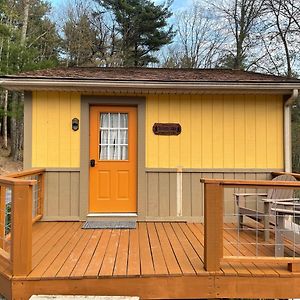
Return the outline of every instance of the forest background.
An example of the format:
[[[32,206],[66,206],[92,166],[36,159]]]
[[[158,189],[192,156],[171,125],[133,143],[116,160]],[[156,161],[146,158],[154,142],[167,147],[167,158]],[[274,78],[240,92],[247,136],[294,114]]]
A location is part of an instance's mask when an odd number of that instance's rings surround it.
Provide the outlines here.
[[[43,0],[0,0],[0,75],[9,74],[16,74],[21,72],[59,66],[139,67],[190,68],[231,68],[297,78],[300,74],[300,0],[218,0],[214,1],[202,0],[194,1],[175,9],[170,1],[161,2],[148,0],[80,0],[56,1],[55,5]],[[9,156],[11,161],[22,161],[24,120],[23,115],[24,94],[20,92],[10,92],[0,89],[0,155]],[[300,100],[295,102],[292,109],[293,158],[293,171],[300,172]]]

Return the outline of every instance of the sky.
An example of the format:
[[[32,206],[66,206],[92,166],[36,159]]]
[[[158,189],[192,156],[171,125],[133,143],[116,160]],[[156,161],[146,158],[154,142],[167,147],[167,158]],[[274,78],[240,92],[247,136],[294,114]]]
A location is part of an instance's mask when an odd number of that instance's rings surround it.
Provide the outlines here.
[[[173,11],[179,10],[189,5],[192,1],[193,0],[174,0],[174,1],[171,7]],[[66,2],[62,0],[47,0],[51,3],[57,8],[59,8],[60,4],[64,4]],[[154,0],[155,3],[161,3],[164,1],[158,0]]]

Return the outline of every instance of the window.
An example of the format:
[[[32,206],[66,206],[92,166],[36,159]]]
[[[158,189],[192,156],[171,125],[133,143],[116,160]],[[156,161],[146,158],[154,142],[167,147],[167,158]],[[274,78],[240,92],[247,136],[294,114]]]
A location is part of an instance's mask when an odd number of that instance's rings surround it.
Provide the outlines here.
[[[99,156],[99,160],[128,160],[128,113],[100,113],[100,133]]]

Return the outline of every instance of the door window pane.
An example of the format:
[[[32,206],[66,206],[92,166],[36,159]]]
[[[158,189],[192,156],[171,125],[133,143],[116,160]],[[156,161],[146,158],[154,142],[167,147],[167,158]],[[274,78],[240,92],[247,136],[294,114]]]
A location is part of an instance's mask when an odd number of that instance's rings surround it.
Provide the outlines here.
[[[100,133],[99,156],[99,160],[128,160],[128,113],[100,113]]]
[[[128,128],[128,114],[125,113],[121,113],[120,116],[120,128]]]

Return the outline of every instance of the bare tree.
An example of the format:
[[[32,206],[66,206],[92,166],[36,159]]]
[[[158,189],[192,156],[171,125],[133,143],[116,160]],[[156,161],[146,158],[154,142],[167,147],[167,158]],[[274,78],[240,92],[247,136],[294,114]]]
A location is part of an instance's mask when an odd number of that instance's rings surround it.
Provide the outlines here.
[[[220,49],[226,38],[223,34],[217,20],[209,9],[205,8],[198,1],[194,1],[190,7],[175,14],[175,28],[177,32],[177,37],[173,45],[168,47],[166,51],[162,55],[162,65],[166,67],[204,68],[211,68],[217,65],[220,55]]]
[[[299,51],[298,51],[300,44],[300,25],[299,21],[300,13],[299,0],[266,0],[265,4],[267,13],[264,22],[267,24],[266,37],[270,42],[271,47],[273,47],[273,51],[269,51],[273,60],[275,60],[280,73],[290,77],[295,76],[296,67],[299,67]]]
[[[224,30],[228,32],[229,40],[231,35],[232,42],[228,41],[227,44],[230,47],[223,49],[228,53],[224,55],[224,65],[236,69],[243,69],[247,68],[249,53],[254,46],[256,40],[252,38],[257,31],[257,26],[260,17],[264,12],[264,4],[265,0],[224,0],[219,2],[212,4],[219,13],[221,18],[225,21],[225,25]]]
[[[292,19],[298,31],[300,31],[300,5],[299,0],[282,0],[280,1],[276,0],[278,6],[278,2],[280,2],[281,8],[281,12],[283,16],[287,17]]]
[[[211,12],[200,5],[199,2],[194,1],[191,7],[183,11],[176,15],[176,20],[178,36],[178,43],[181,50],[181,63],[183,67],[197,68],[201,67],[204,68],[213,66],[218,57],[218,51],[220,46],[224,41],[225,38],[221,36],[221,31],[218,31],[218,25],[215,18],[213,18]]]
[[[67,65],[74,65],[78,66],[82,65],[97,66],[117,66],[121,65],[121,61],[118,57],[116,49],[116,45],[118,41],[115,28],[116,28],[115,22],[109,14],[97,3],[92,1],[76,0],[69,0],[69,1],[64,9],[64,15],[68,17],[63,18],[64,22],[61,26],[61,30],[63,33],[63,49],[66,55],[66,61]]]
[[[284,0],[266,0],[266,5],[271,14],[274,18],[275,38],[277,35],[280,39],[283,46],[286,62],[286,74],[289,78],[292,76],[291,55],[288,39],[291,33],[293,25],[293,18],[285,13]]]
[[[91,25],[89,16],[91,12],[90,2],[85,2],[80,0],[76,0],[68,3],[65,9],[65,21],[62,27],[64,41],[63,44],[63,48],[66,54],[67,60],[66,58],[67,65],[75,65],[77,66],[85,64],[91,64],[93,60],[94,47],[95,47],[96,34]]]

